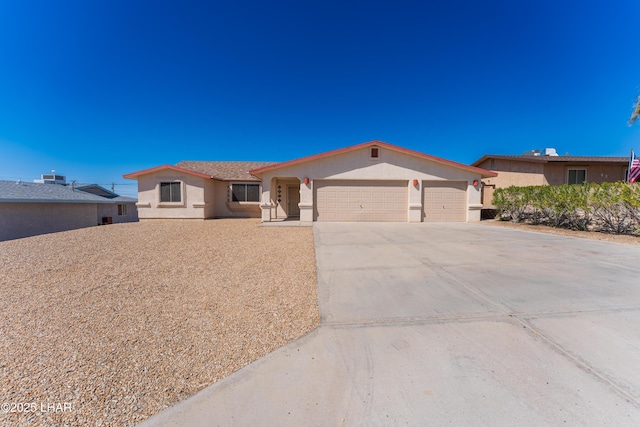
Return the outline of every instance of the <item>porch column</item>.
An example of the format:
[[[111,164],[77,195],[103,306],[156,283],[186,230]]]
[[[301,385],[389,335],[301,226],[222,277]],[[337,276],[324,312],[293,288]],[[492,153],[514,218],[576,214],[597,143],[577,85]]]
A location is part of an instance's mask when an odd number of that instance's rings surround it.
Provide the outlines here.
[[[481,211],[483,206],[481,196],[481,177],[479,176],[473,180],[470,180],[467,191],[468,198],[467,202],[468,206],[467,218],[467,222],[479,222],[481,219]],[[472,185],[474,180],[478,182],[477,186]]]
[[[300,211],[300,222],[313,222],[313,182],[314,181],[310,180],[308,185],[304,183],[304,177],[300,178],[300,201],[299,205]]]
[[[410,179],[408,185],[409,185],[408,192],[409,205],[408,222],[422,222],[422,211],[423,207],[422,202],[422,189],[423,181],[419,179],[417,185],[413,185],[413,179]]]
[[[271,183],[271,179],[269,178],[263,177],[262,188],[262,196],[260,205],[261,211],[261,216],[262,222],[271,222],[271,217],[272,205],[270,193]]]

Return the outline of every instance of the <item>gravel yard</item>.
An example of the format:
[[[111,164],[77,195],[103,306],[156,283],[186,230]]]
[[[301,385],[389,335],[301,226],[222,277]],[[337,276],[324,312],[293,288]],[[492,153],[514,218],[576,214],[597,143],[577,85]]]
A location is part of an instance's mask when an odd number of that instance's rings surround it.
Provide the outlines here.
[[[0,404],[10,404],[12,412],[0,411],[0,426],[24,425],[132,425],[185,398],[318,326],[315,257],[311,227],[257,227],[259,220],[229,220],[161,220],[87,228],[0,243]]]
[[[518,229],[537,232],[575,237],[595,240],[634,245],[640,245],[640,237],[629,235],[620,235],[591,231],[581,231],[550,227],[546,225],[536,225],[521,223],[517,223],[509,221],[494,220],[483,220],[480,224]]]

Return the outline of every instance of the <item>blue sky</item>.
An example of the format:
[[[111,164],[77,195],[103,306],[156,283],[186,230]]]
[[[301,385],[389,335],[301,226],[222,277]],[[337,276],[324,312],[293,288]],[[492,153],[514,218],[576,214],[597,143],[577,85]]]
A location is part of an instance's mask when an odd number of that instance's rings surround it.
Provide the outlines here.
[[[637,49],[640,2],[635,0],[563,1],[338,1],[70,1],[0,0],[0,178],[31,180],[53,169],[79,182],[116,183],[117,193],[135,195],[135,182],[123,179],[122,174],[181,160],[246,160],[283,161],[376,139],[468,164],[485,154],[516,154],[535,148],[554,147],[563,155],[628,155],[630,147],[640,151],[640,124],[630,128],[626,123],[640,89],[640,56]]]

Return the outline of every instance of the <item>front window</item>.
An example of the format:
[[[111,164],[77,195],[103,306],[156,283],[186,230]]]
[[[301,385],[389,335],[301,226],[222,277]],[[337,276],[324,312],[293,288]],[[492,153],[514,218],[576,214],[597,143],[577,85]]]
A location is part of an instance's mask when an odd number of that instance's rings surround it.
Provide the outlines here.
[[[125,204],[118,204],[118,216],[126,216],[127,214],[127,205]]]
[[[161,182],[160,185],[160,202],[181,202],[181,182]]]
[[[231,193],[233,202],[260,202],[260,193],[259,184],[232,184],[232,189]]]
[[[587,173],[586,169],[569,169],[568,172],[568,178],[567,183],[570,184],[582,184],[586,181],[587,177]]]

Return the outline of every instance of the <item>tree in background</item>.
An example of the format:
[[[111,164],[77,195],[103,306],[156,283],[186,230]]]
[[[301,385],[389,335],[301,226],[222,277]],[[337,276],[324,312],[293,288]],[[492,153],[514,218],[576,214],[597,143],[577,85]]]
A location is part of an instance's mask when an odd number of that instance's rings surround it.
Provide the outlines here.
[[[633,125],[633,124],[636,120],[640,114],[640,94],[637,99],[635,104],[634,109],[629,120],[629,125]]]

